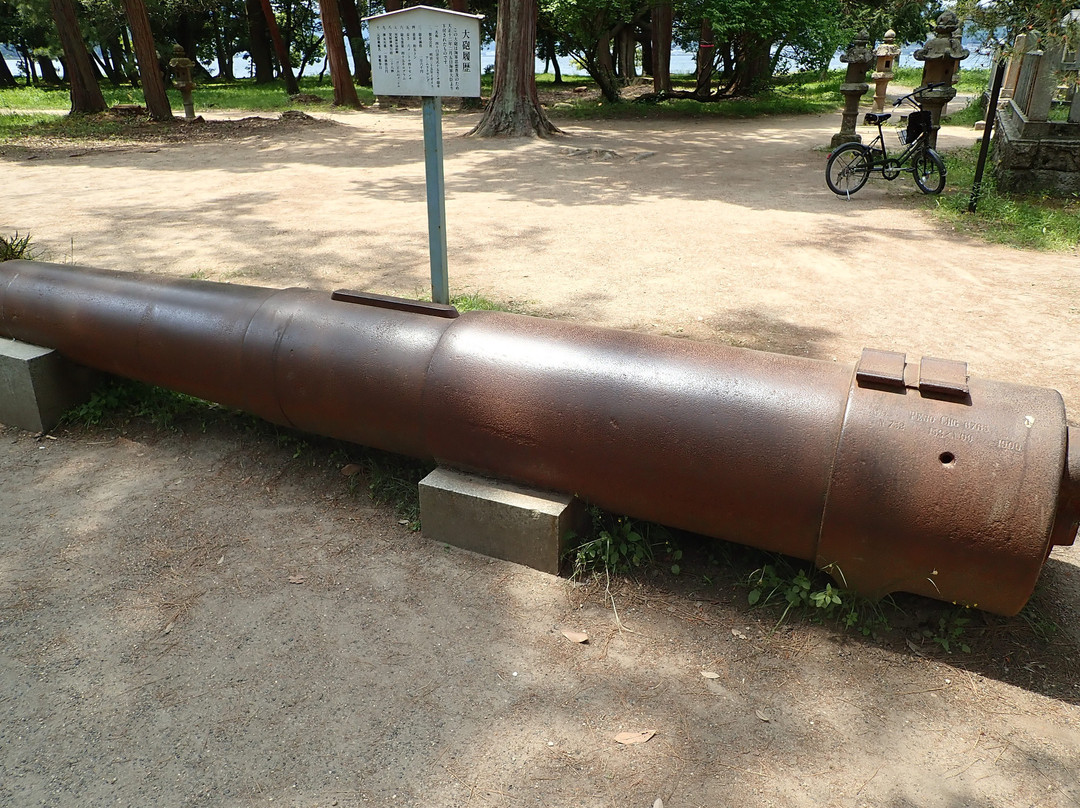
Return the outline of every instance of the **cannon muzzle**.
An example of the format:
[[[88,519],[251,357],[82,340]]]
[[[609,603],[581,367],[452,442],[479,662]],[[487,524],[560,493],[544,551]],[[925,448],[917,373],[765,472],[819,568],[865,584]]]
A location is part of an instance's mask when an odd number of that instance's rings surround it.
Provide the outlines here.
[[[867,350],[854,366],[605,329],[499,312],[457,313],[454,308],[359,293],[267,289],[23,261],[0,263],[0,335],[57,350],[75,362],[242,409],[276,423],[580,497],[620,513],[811,560],[846,587],[873,597],[902,590],[1011,615],[1024,606],[1053,544],[1072,544],[1080,517],[1080,460],[1070,447],[1063,400],[1055,390],[970,378],[965,363]]]

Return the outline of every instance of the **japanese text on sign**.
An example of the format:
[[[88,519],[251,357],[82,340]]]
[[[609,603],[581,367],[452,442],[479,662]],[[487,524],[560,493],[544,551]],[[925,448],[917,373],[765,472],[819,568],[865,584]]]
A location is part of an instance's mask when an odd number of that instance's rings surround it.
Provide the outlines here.
[[[452,15],[440,10],[415,7],[408,10],[369,19],[372,60],[373,89],[376,95],[408,95],[458,97],[480,95],[479,22],[470,15]]]

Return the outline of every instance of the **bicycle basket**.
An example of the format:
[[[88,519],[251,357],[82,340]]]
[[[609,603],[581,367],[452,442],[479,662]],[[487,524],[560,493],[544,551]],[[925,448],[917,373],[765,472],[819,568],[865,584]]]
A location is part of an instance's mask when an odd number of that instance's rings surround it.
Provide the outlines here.
[[[930,131],[932,123],[931,113],[927,110],[921,110],[910,113],[908,117],[906,132],[901,133],[901,142],[906,144],[912,142],[922,135]]]

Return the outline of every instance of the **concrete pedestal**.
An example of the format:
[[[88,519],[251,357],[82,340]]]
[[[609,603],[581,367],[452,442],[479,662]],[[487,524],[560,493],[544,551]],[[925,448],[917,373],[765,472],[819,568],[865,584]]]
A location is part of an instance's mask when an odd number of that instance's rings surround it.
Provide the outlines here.
[[[36,432],[44,432],[53,428],[65,411],[87,399],[96,381],[96,375],[93,371],[70,362],[53,350],[13,340],[0,338],[0,423]]]
[[[421,520],[424,535],[435,540],[486,555],[514,562],[557,575],[567,535],[571,530],[581,535],[587,526],[587,513],[583,503],[572,496],[540,491],[439,467],[419,483]]]

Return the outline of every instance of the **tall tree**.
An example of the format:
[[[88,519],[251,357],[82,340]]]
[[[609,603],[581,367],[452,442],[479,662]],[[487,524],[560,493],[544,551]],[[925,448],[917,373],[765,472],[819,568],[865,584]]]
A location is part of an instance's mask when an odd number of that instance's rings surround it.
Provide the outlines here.
[[[124,0],[124,8],[132,35],[145,100],[151,119],[159,121],[171,121],[173,117],[171,106],[166,93],[156,48],[145,3],[141,0]]]
[[[342,19],[353,58],[355,81],[362,86],[371,86],[371,67],[364,41],[360,14],[355,0],[341,0],[340,5]]]
[[[484,137],[507,136],[547,136],[561,132],[548,119],[541,108],[536,88],[534,57],[535,50],[537,9],[536,0],[504,0],[499,3],[497,16],[495,72],[492,95],[481,120],[468,135]]]
[[[612,51],[612,42],[627,25],[632,26],[639,8],[635,0],[544,0],[545,20],[550,20],[566,50],[580,62],[599,87],[604,98],[611,102],[619,102],[621,84],[616,74],[616,66]]]
[[[355,109],[362,108],[353,82],[345,49],[343,30],[338,0],[319,0],[321,17],[333,88],[333,103],[337,106],[345,106]]]
[[[290,95],[296,95],[300,92],[297,80],[292,70],[288,48],[285,45],[278,26],[277,21],[269,0],[260,0],[261,5],[280,65],[281,73],[286,85],[286,92]]]
[[[17,83],[6,62],[0,54],[0,88],[13,88],[17,86]]]
[[[72,113],[90,114],[104,111],[106,106],[102,93],[96,79],[95,71],[80,29],[73,0],[50,0],[50,7],[65,56],[65,71],[69,82]]]
[[[272,82],[274,78],[273,71],[273,60],[269,27],[263,8],[261,0],[245,0],[245,9],[249,27],[249,53],[254,69],[255,84],[262,84]]]
[[[652,63],[651,67],[654,91],[658,93],[670,93],[672,89],[672,84],[670,72],[670,62],[672,46],[673,26],[673,18],[672,3],[668,0],[662,0],[653,5],[651,11],[651,25],[650,30],[652,41]]]

